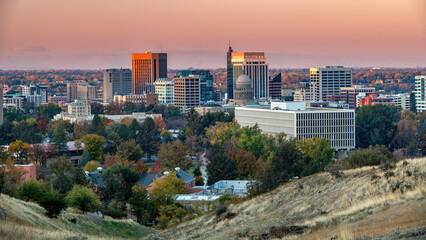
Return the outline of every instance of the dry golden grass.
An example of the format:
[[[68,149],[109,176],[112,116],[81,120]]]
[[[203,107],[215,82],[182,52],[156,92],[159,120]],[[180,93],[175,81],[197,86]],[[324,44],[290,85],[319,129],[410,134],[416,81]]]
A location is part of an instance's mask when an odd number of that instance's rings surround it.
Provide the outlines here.
[[[286,184],[271,192],[240,204],[230,207],[229,211],[236,214],[234,218],[217,220],[214,215],[208,215],[155,234],[161,239],[247,239],[259,237],[263,234],[268,234],[271,227],[296,226],[307,226],[307,230],[303,234],[283,236],[287,239],[329,239],[334,236],[344,239],[385,236],[405,230],[426,226],[426,215],[425,206],[426,186],[425,182],[426,158],[408,160],[406,166],[400,161],[392,171],[395,175],[385,178],[385,172],[376,167],[367,167],[345,171],[343,178],[335,179],[328,173],[321,173]]]

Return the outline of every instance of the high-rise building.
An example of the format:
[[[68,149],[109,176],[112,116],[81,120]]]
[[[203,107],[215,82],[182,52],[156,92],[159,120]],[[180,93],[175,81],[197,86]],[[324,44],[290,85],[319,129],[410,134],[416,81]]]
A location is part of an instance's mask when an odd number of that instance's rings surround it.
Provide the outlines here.
[[[22,95],[30,99],[29,102],[31,102],[35,103],[35,106],[37,106],[41,104],[44,104],[48,102],[48,86],[44,85],[39,85],[32,84],[28,85],[21,85],[21,92],[20,90],[21,95]],[[34,101],[37,97],[38,94],[40,97],[40,99],[35,101]],[[31,96],[33,97],[28,97]]]
[[[232,53],[233,51],[231,46],[229,46],[229,49],[227,53],[227,96],[228,99],[233,99],[234,97],[234,87],[233,74],[232,57]]]
[[[230,55],[230,60],[228,57],[228,61],[227,68],[232,67],[232,84],[228,78],[228,98],[230,99],[234,98],[235,91],[236,81],[241,74],[247,74],[251,80],[251,84],[254,91],[254,95],[255,99],[263,99],[269,97],[269,78],[268,63],[263,52],[228,52],[228,55]],[[232,92],[230,95],[230,92],[232,86]],[[231,73],[230,69],[227,70]]]
[[[127,95],[132,93],[132,77],[130,69],[126,69],[120,68],[122,69],[107,69],[103,70],[103,82],[104,90],[103,97],[104,103],[109,103],[113,101],[113,95]]]
[[[179,71],[176,77],[186,77],[190,75],[198,75],[200,79],[200,99],[201,103],[205,103],[208,101],[213,100],[213,76],[210,71],[211,70],[197,69],[191,69],[189,70],[185,70]]]
[[[4,119],[3,114],[3,85],[4,84],[0,83],[0,127],[3,123],[3,117]]]
[[[282,95],[281,93],[282,86],[282,82],[281,73],[279,73],[273,78],[269,80],[269,97],[273,99],[281,99]]]
[[[132,53],[132,94],[154,93],[154,83],[157,78],[167,78],[167,53],[151,53]]]
[[[199,76],[195,75],[190,75],[187,77],[180,77],[174,79],[174,105],[178,107],[183,110],[188,108],[195,107],[200,105],[200,80]]]
[[[422,76],[416,76],[415,79],[415,90],[414,92],[416,104],[416,108],[417,112],[422,112],[426,111],[426,92],[425,88],[426,82],[426,75]]]
[[[77,98],[74,102],[69,104],[68,107],[68,114],[72,114],[78,116],[86,116],[91,115],[91,106],[86,99]]]
[[[154,83],[155,88],[155,92],[158,96],[158,102],[161,104],[173,104],[174,102],[174,97],[173,93],[174,89],[173,90],[174,83],[172,78],[158,78]]]
[[[67,101],[70,102],[74,102],[75,99],[80,98],[90,100],[92,100],[97,98],[97,88],[98,87],[89,85],[86,83],[67,83]]]
[[[314,68],[310,68],[310,78],[311,82],[315,84],[314,87],[315,87],[314,91],[315,93],[316,101],[326,101],[327,95],[334,96],[340,96],[340,88],[345,87],[352,87],[352,68],[345,68],[342,66],[324,66],[326,67]]]
[[[294,95],[294,100],[295,102],[310,101],[316,101],[317,98],[316,97],[315,92],[316,94],[315,87],[315,83],[312,82],[308,80],[304,80],[300,82],[298,88],[295,90]]]

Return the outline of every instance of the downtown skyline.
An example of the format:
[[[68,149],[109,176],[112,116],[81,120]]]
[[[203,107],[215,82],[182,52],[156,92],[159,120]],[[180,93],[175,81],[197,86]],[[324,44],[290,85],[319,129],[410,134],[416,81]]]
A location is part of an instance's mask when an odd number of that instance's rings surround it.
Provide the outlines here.
[[[0,69],[62,69],[67,68],[96,69],[131,66],[131,52],[164,52],[168,54],[168,65],[170,69],[226,67],[226,54],[229,39],[234,50],[243,52],[254,51],[264,52],[269,61],[270,68],[304,68],[327,65],[342,65],[354,67],[407,67],[426,66],[426,16],[422,10],[426,8],[426,1],[418,0],[337,1],[333,0],[317,1],[311,0],[297,1],[293,0],[285,1],[270,0],[262,2],[237,0],[230,3],[226,1],[204,2],[192,0],[183,0],[178,3],[166,0],[152,1],[98,1],[63,1],[41,0],[36,2],[27,0],[16,1],[2,0],[0,6]]]

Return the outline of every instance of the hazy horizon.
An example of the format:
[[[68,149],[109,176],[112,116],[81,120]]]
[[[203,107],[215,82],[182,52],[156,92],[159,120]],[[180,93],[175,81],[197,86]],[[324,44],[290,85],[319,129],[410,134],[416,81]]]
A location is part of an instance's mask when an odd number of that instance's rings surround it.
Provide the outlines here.
[[[226,68],[226,54],[229,39],[234,51],[260,51],[265,52],[270,68],[305,68],[329,65],[341,65],[352,67],[426,67],[426,1],[420,0],[365,0],[349,1],[327,0],[320,1],[312,0],[266,0],[262,2],[251,0],[238,0],[230,1],[220,0],[209,2],[194,0],[173,1],[169,0],[146,1],[128,0],[119,1],[107,0],[76,0],[72,1],[58,0],[0,0],[0,69],[94,69],[131,67],[131,53],[142,52],[168,52],[168,69],[201,68]]]

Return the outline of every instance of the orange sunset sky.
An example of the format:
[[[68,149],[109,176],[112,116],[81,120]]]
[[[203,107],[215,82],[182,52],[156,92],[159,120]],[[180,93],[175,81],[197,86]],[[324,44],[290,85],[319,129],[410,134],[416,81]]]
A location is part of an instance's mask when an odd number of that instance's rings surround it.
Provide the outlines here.
[[[327,65],[343,65],[353,67],[386,66],[393,67],[407,67],[426,66],[426,0],[160,0],[0,0],[0,69],[32,69],[69,68],[96,69],[114,67],[131,67],[131,52],[161,51],[168,53],[168,68],[202,67],[207,68],[225,67],[229,39],[235,51],[265,51],[271,68],[312,67]]]

